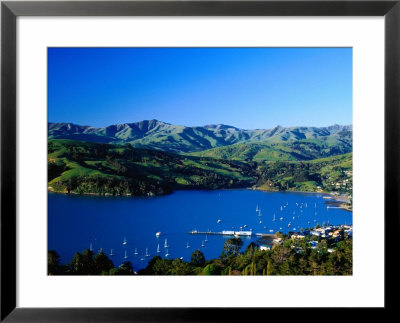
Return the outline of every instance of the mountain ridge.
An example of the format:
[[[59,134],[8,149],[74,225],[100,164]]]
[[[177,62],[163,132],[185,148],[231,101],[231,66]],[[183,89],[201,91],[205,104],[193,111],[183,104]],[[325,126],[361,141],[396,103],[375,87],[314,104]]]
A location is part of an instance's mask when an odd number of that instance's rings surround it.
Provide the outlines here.
[[[152,125],[156,124],[160,124],[179,127],[194,128],[198,128],[200,127],[210,129],[222,129],[234,129],[240,131],[270,131],[278,129],[284,129],[307,128],[323,129],[346,128],[352,128],[352,124],[347,125],[333,124],[329,126],[323,126],[319,127],[315,126],[290,126],[286,127],[279,125],[277,125],[272,128],[267,129],[261,128],[248,129],[236,127],[231,125],[221,123],[217,124],[208,124],[200,126],[190,126],[176,125],[166,122],[155,119],[151,119],[147,120],[143,120],[134,122],[129,122],[114,124],[103,127],[95,127],[88,125],[79,125],[75,123],[71,122],[48,122],[49,129],[51,125],[61,125],[73,127],[89,129],[94,130],[98,130],[111,127],[119,127],[126,126],[139,125],[142,127],[146,124]]]
[[[135,147],[153,149],[176,153],[197,153],[215,148],[226,147],[236,144],[245,144],[262,143],[266,145],[282,144],[289,145],[298,141],[304,142],[313,141],[329,146],[338,146],[341,154],[352,150],[352,125],[340,125],[336,124],[326,127],[285,127],[279,126],[269,129],[261,129],[247,130],[224,124],[215,124],[191,127],[175,125],[154,119],[136,122],[116,124],[105,127],[97,128],[90,126],[84,126],[71,123],[48,123],[48,139],[70,139],[94,142],[116,144],[130,144]]]

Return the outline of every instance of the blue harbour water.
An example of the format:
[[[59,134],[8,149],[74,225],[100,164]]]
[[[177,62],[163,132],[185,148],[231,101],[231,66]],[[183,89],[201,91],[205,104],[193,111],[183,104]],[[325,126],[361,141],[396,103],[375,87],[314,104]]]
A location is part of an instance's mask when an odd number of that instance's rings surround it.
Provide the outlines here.
[[[60,254],[63,264],[71,259],[74,253],[92,247],[95,253],[101,249],[109,255],[112,249],[114,254],[111,258],[116,266],[123,262],[126,253],[127,261],[131,261],[135,270],[143,269],[154,255],[159,255],[164,258],[168,250],[169,258],[181,258],[189,262],[193,250],[200,249],[207,259],[216,258],[221,254],[224,242],[230,236],[212,235],[192,235],[187,232],[192,230],[205,231],[240,230],[240,226],[245,231],[253,229],[253,233],[263,233],[297,231],[302,228],[313,227],[317,224],[352,224],[352,212],[333,207],[328,208],[323,194],[284,192],[266,192],[254,190],[239,189],[237,190],[191,191],[177,191],[169,195],[157,197],[109,197],[69,195],[49,193],[48,200],[48,250],[54,249]],[[252,241],[258,243],[258,237],[254,236],[250,238],[242,237],[244,244],[243,249]],[[150,256],[145,257],[146,247]],[[261,216],[256,210],[257,206],[261,211]],[[163,247],[166,239],[168,248]],[[161,232],[160,237],[156,236],[156,232]],[[159,244],[160,253],[156,253]],[[125,237],[127,242],[123,244]]]

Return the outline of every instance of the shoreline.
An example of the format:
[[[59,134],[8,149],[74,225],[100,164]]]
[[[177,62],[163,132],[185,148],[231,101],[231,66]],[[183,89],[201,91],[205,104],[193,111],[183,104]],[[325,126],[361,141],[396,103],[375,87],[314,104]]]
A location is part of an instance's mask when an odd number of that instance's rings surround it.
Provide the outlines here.
[[[280,191],[261,189],[257,187],[249,187],[245,188],[227,188],[217,189],[220,190],[243,189],[252,190],[275,193],[291,193],[314,194],[318,194],[328,196],[331,198],[324,203],[328,204],[332,204],[336,207],[344,210],[352,212],[352,205],[349,205],[348,202],[349,197],[345,195],[337,195],[331,192],[316,192],[304,191],[290,190]],[[129,197],[136,198],[138,197],[143,198],[150,197],[165,196],[173,193],[176,191],[190,191],[191,189],[174,190],[168,194],[154,195],[156,194],[140,195],[125,194],[123,195],[117,195],[109,193],[103,193],[105,194],[86,192],[82,193],[62,191],[56,191],[48,186],[48,193],[62,194],[67,195],[74,195],[108,197]],[[205,191],[208,189],[194,189],[197,190]],[[213,189],[209,189],[209,191],[214,191]],[[342,199],[346,198],[348,201]]]
[[[328,203],[326,202],[332,202],[331,204],[333,204],[338,208],[351,212],[353,211],[352,204],[349,204],[349,197],[346,195],[341,195],[330,192],[323,192],[325,191],[318,192],[304,191],[290,190],[280,191],[264,189],[256,187],[252,187],[251,189],[253,190],[257,190],[267,192],[282,192],[280,193],[288,192],[299,193],[316,194],[320,194],[328,196],[331,198],[326,201],[325,204],[330,204]]]

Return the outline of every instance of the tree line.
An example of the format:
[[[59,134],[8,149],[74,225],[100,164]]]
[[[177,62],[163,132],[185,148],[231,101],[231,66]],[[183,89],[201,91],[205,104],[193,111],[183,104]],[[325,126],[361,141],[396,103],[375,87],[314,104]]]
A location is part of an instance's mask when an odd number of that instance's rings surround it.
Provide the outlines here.
[[[352,275],[352,238],[345,235],[335,238],[324,239],[308,236],[300,240],[292,240],[289,235],[280,234],[283,242],[269,250],[261,250],[258,244],[252,242],[242,252],[243,242],[242,238],[235,238],[227,239],[224,243],[220,257],[206,261],[204,254],[200,250],[196,250],[192,253],[190,261],[186,261],[179,259],[163,259],[159,256],[153,257],[145,268],[135,272],[131,262],[127,261],[115,268],[113,261],[102,251],[95,254],[88,248],[81,253],[77,252],[67,264],[61,264],[60,257],[55,250],[49,250],[48,255],[48,275],[55,275],[188,275]],[[319,240],[317,248],[312,248],[310,244],[311,240]]]

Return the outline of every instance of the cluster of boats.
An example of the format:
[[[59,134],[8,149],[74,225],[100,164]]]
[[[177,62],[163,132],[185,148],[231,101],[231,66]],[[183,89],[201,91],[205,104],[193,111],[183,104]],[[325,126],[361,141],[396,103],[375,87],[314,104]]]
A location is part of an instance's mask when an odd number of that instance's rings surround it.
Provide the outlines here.
[[[258,212],[257,216],[260,218],[259,220],[259,224],[262,224],[263,223],[261,219],[262,216],[262,214],[261,210],[258,206],[257,204],[256,208],[256,212]],[[276,216],[274,212],[272,221],[275,222],[276,220]],[[269,232],[272,233],[275,231],[272,229],[270,229]],[[265,227],[264,225],[264,229],[267,229],[266,225]]]
[[[168,249],[169,247],[167,239],[165,239],[164,243],[165,255],[163,256],[168,257],[170,256]],[[148,249],[146,246],[145,253],[141,256],[140,260],[142,261],[146,259],[144,258],[150,257],[150,255],[148,251]],[[157,254],[161,254],[160,244],[158,243],[156,251]],[[124,258],[125,260],[129,257],[126,249],[125,252]],[[126,238],[124,238],[124,240],[122,244],[124,246],[128,244]],[[135,256],[139,255],[138,254],[137,248],[135,248],[134,253]],[[159,237],[161,234],[161,232],[157,232],[155,237]]]
[[[302,214],[304,209],[308,207],[307,203],[295,203],[297,208],[294,210],[290,220],[286,223],[288,228],[292,227],[292,225]],[[165,237],[163,248],[164,246],[164,251],[160,247],[160,243],[157,244],[156,254],[160,255],[162,252],[166,258],[170,256],[169,251],[169,247],[167,239]],[[242,232],[244,236],[245,234],[250,235],[254,234],[252,228],[247,229],[249,231],[245,231],[249,225],[245,224],[239,227],[241,231],[232,231],[233,232],[240,236]],[[256,207],[257,216],[258,220],[257,220],[260,225],[263,224],[263,215],[258,205]],[[274,212],[272,219],[273,224],[279,220],[282,224],[284,220],[284,213],[278,218]],[[151,256],[148,251],[149,250],[146,246],[145,251],[141,256],[140,259],[142,261]],[[207,233],[205,239],[201,241],[201,246],[203,249],[208,241]],[[288,201],[285,205],[280,206],[280,212],[283,212],[289,205]],[[317,212],[317,206],[315,202],[314,208],[315,208],[314,212],[315,218],[313,221],[316,222]],[[129,257],[128,253],[125,247],[124,254],[124,258],[126,261]],[[121,244],[126,247],[128,244],[126,236]],[[135,248],[133,253],[134,257],[139,255],[137,248]],[[114,251],[112,248],[108,256],[113,257],[115,256]],[[158,238],[163,234],[159,231],[154,234]],[[226,231],[222,231],[221,234],[227,234],[231,232],[231,231]],[[269,233],[273,233],[278,230],[269,229]],[[186,248],[192,248],[187,241]],[[222,220],[218,218],[217,222],[218,224],[222,222]],[[296,226],[291,230],[297,231]],[[192,233],[197,233],[197,231],[193,229]],[[93,250],[91,243],[90,245],[90,250]],[[282,226],[280,226],[279,231],[282,231]],[[267,230],[266,225],[263,229]],[[310,221],[307,222],[310,224]],[[298,212],[296,215],[296,211]]]
[[[165,238],[163,246],[165,250],[165,254],[164,255],[166,258],[170,256],[168,249],[170,247],[166,238]],[[148,251],[148,248],[146,247],[145,251],[142,255],[140,259],[142,261],[151,256]],[[160,245],[158,242],[156,252],[159,256],[162,252]],[[128,251],[124,249],[124,260],[126,260],[129,258]],[[209,241],[206,235],[206,239],[202,241],[201,247],[205,247],[205,243]],[[126,237],[125,237],[122,243],[123,246],[127,246],[128,244]],[[112,248],[109,254],[110,257],[114,257],[115,255],[113,250]],[[136,249],[135,247],[133,255],[138,256],[139,254],[137,248]],[[158,232],[155,234],[157,238],[161,236],[161,232]],[[187,241],[186,248],[190,248],[191,247]],[[92,242],[90,245],[90,250],[93,251]],[[102,248],[101,247],[100,252],[102,252]],[[180,257],[181,260],[184,257]]]
[[[297,220],[302,215],[303,211],[303,209],[308,208],[308,204],[306,203],[299,203],[295,202],[296,206],[299,210],[301,212],[297,214]],[[289,229],[292,225],[292,221],[294,222],[296,219],[296,211],[293,211],[293,215],[291,220],[286,224]],[[280,211],[283,212],[289,205],[288,201],[286,204],[280,207]],[[314,206],[315,209],[314,214],[315,218],[313,222],[317,221],[316,217],[318,213],[317,212],[317,207],[316,202]],[[276,220],[276,215],[274,212],[272,221],[275,222]],[[261,212],[257,206],[255,211],[259,212],[259,216],[261,216]],[[282,222],[284,219],[283,215],[278,220]],[[293,230],[296,231],[296,227],[293,227]],[[308,221],[308,225],[312,222]],[[282,230],[282,227],[280,227],[279,230]],[[270,230],[271,233],[274,230]],[[266,229],[266,227],[263,228]]]
[[[297,203],[298,202],[295,203],[299,213],[296,214],[296,211],[293,211],[293,214],[287,225],[288,228],[292,227],[293,223],[296,219],[300,218],[303,212],[303,209],[308,208],[308,204],[306,203]],[[261,210],[257,204],[256,209],[259,224],[263,224],[262,214]],[[280,212],[283,212],[289,206],[289,202],[287,202],[287,203],[281,206],[280,207]],[[316,223],[317,210],[317,206],[315,202],[315,213],[314,211],[315,219],[312,221]],[[274,213],[272,218],[272,222],[276,222],[278,219],[276,215],[276,213]],[[249,226],[245,224],[244,225],[239,227],[241,232],[244,228],[246,228]],[[284,217],[280,216],[278,221],[283,222],[284,221]],[[271,229],[269,229],[269,233],[273,233],[278,230]],[[218,218],[217,223],[221,223],[222,221],[223,220],[219,219]],[[282,231],[283,227],[281,226],[280,225],[279,230]],[[268,230],[266,226],[262,227],[266,230]],[[297,228],[293,226],[293,230],[297,230]],[[253,229],[251,228],[247,230],[253,231]],[[308,220],[308,224],[312,223],[309,221]]]

